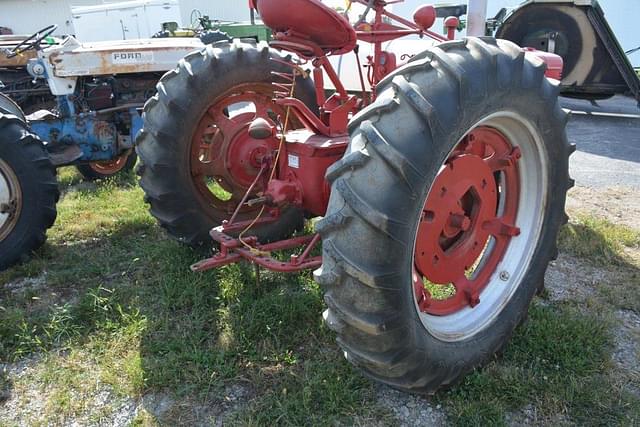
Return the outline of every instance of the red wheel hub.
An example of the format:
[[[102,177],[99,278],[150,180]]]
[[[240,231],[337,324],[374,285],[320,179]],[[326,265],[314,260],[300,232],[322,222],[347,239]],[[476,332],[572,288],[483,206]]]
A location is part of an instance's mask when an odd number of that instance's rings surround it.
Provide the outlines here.
[[[519,234],[519,229],[514,225],[519,201],[519,183],[517,162],[520,157],[520,149],[512,146],[500,131],[486,127],[479,127],[468,134],[454,150],[441,169],[426,200],[418,228],[415,250],[414,285],[416,296],[420,310],[433,315],[445,315],[454,313],[468,306],[473,307],[480,303],[482,292],[486,287],[503,257],[512,238]],[[449,292],[449,298],[435,298],[431,293],[438,286],[453,286],[456,292]]]
[[[246,84],[234,87],[214,101],[202,117],[192,138],[191,151],[191,175],[200,194],[210,205],[217,209],[232,213],[259,172],[263,158],[272,154],[277,148],[278,142],[276,138],[264,139],[253,139],[248,132],[249,125],[257,116],[269,120],[276,115],[282,115],[283,111],[272,102],[272,86],[268,84]],[[254,192],[262,190],[259,184]],[[243,208],[242,213],[252,209]]]

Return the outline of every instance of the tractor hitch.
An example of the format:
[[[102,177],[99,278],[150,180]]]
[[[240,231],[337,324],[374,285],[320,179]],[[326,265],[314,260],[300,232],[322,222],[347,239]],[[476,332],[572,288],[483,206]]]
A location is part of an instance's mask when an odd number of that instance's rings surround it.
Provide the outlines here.
[[[275,271],[289,273],[320,267],[322,261],[321,256],[310,256],[311,252],[320,240],[319,234],[301,236],[266,244],[260,244],[255,236],[245,237],[233,237],[225,233],[225,224],[211,230],[210,234],[213,240],[219,243],[220,249],[213,257],[200,261],[190,267],[193,272],[200,272],[239,262],[243,260],[249,261],[257,265]],[[292,255],[288,261],[284,261],[271,256],[272,251],[290,250],[295,248],[303,248],[301,255]],[[237,223],[232,227],[236,228],[242,226],[242,223]]]

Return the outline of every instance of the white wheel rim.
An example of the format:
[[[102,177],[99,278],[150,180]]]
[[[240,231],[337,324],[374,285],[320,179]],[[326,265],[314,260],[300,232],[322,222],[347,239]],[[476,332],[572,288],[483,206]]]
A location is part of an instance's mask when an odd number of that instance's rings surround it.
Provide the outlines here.
[[[21,191],[17,177],[13,171],[6,162],[0,159],[0,207],[7,206],[13,201],[18,202],[14,213],[4,212],[0,208],[0,241],[4,240],[13,229],[15,226],[21,210]]]
[[[429,333],[440,340],[452,342],[465,340],[484,330],[495,320],[511,299],[523,281],[539,241],[544,220],[544,207],[547,201],[548,179],[547,172],[548,156],[539,132],[531,122],[516,113],[505,111],[488,116],[471,127],[467,133],[476,128],[481,126],[494,128],[502,133],[514,147],[519,147],[523,155],[518,164],[520,183],[520,191],[516,224],[522,232],[511,240],[501,262],[494,271],[488,284],[481,294],[481,302],[474,308],[467,307],[450,315],[436,316],[420,311],[414,291],[414,304],[423,325]]]

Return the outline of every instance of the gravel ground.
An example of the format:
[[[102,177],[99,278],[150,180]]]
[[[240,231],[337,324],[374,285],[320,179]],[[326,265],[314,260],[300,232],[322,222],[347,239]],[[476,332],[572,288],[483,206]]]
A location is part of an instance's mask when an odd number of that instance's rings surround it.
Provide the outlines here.
[[[186,425],[195,427],[222,426],[237,412],[248,404],[250,397],[249,389],[241,384],[228,385],[219,399],[209,401],[193,398],[184,398],[179,400],[166,393],[149,393],[140,399],[124,398],[115,393],[110,387],[103,386],[90,396],[74,396],[74,399],[82,399],[84,410],[76,417],[60,425],[65,427],[88,426],[102,426],[123,427],[130,426],[139,414],[144,411],[163,423],[163,425]],[[30,426],[47,422],[40,417],[46,410],[42,393],[48,391],[45,384],[34,384],[31,388],[10,395],[0,406],[0,425]],[[28,374],[39,361],[36,357],[16,364],[0,365],[0,369],[10,380],[15,381]]]
[[[567,210],[570,212],[584,212],[607,219],[611,222],[640,230],[640,223],[639,219],[640,207],[640,190],[626,187],[614,187],[599,189],[579,186],[570,190],[567,202]],[[636,166],[640,171],[640,165]]]
[[[32,278],[24,278],[5,284],[4,288],[9,290],[13,295],[24,293],[28,291],[33,291],[40,290],[45,287],[46,283],[46,273],[44,273],[38,277]]]
[[[447,426],[447,418],[444,409],[439,405],[435,405],[430,402],[429,398],[419,396],[409,395],[390,388],[386,386],[378,385],[377,397],[378,403],[392,412],[400,427],[419,426]]]
[[[621,310],[616,312],[616,318],[619,322],[614,334],[615,348],[612,357],[615,364],[623,371],[630,374],[636,380],[640,379],[640,317],[637,313],[627,310]]]
[[[545,288],[548,294],[549,300],[553,302],[558,302],[570,300],[584,302],[598,294],[595,288],[597,284],[607,280],[611,273],[600,268],[596,268],[581,260],[567,255],[561,254],[558,259],[550,264],[545,277]]]

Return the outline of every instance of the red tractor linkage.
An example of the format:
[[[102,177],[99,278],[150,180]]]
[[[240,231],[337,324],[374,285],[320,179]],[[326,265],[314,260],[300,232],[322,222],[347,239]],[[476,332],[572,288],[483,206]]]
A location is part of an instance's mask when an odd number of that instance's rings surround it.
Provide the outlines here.
[[[206,244],[204,228],[220,248],[212,257],[190,266],[193,271],[202,271],[242,261],[283,273],[315,268],[314,276],[325,292],[325,323],[335,332],[347,359],[375,379],[407,391],[429,394],[454,382],[500,349],[527,311],[529,303],[542,286],[547,265],[557,255],[556,236],[565,219],[564,202],[572,183],[568,174],[568,158],[572,151],[565,134],[566,116],[557,102],[563,60],[556,55],[521,48],[510,42],[483,37],[452,40],[458,19],[446,19],[447,38],[430,30],[437,17],[433,6],[419,7],[411,22],[386,10],[386,6],[401,1],[353,0],[367,9],[355,27],[345,17],[316,0],[251,0],[250,4],[275,35],[269,46],[241,40],[220,43],[189,55],[158,83],[158,93],[145,105],[144,128],[138,140],[141,182],[153,214],[172,235],[189,244]],[[364,65],[357,60],[360,89],[347,91],[328,57],[358,52],[358,41],[371,43],[373,52]],[[438,43],[399,66],[395,53],[383,50],[383,44],[408,35],[432,38]],[[300,235],[305,218],[323,217],[315,225],[316,234]],[[298,252],[287,260],[271,254],[282,249]],[[336,91],[325,97],[325,76]],[[322,241],[322,257],[313,250]],[[369,23],[366,18],[368,11],[376,15]]]

